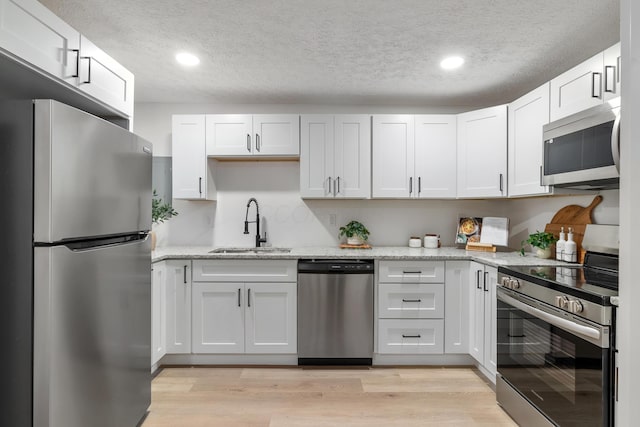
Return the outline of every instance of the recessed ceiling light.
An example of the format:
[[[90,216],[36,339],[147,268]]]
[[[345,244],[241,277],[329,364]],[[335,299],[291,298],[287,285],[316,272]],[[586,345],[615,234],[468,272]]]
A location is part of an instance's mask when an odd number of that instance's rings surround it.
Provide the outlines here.
[[[452,56],[446,58],[441,61],[440,65],[443,69],[448,70],[452,70],[458,68],[463,65],[464,61],[463,57],[457,56]]]
[[[201,62],[200,61],[198,57],[190,53],[185,52],[181,52],[175,55],[175,57],[177,62],[182,65],[191,67],[197,65]]]

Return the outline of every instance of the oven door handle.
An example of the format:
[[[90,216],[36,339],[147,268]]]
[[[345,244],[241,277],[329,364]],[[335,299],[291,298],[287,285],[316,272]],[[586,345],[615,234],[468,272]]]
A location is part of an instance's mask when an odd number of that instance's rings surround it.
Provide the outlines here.
[[[565,319],[546,312],[537,308],[531,306],[502,292],[498,292],[498,299],[524,312],[534,316],[554,326],[558,327],[598,346],[601,348],[609,348],[608,337],[603,337],[602,331],[593,327],[578,324],[570,320]]]

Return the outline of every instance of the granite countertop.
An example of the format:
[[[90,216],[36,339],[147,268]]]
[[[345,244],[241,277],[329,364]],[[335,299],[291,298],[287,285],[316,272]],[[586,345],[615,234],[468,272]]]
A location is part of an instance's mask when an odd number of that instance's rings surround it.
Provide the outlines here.
[[[541,259],[536,257],[531,253],[526,253],[523,258],[518,251],[509,251],[492,253],[476,251],[468,251],[454,247],[444,247],[437,249],[398,247],[375,247],[371,249],[342,249],[335,247],[308,247],[292,248],[290,252],[240,253],[209,253],[216,248],[208,247],[182,246],[158,247],[152,254],[152,262],[168,259],[298,259],[306,258],[321,259],[371,259],[394,260],[472,260],[495,266],[534,265],[575,265],[552,259]]]

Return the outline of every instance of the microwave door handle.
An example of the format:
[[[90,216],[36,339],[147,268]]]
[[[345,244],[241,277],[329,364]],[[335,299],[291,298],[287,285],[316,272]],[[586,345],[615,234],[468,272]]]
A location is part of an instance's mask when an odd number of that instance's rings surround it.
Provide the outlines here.
[[[620,172],[620,143],[619,139],[620,131],[620,121],[621,117],[619,113],[614,122],[614,124],[611,139],[611,148],[614,164],[618,172]]]

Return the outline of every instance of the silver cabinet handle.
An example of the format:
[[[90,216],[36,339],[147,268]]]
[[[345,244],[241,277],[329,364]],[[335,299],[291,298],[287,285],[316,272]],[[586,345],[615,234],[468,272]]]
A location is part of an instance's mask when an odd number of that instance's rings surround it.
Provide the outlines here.
[[[482,271],[483,270],[477,270],[476,273],[476,283],[477,289],[481,289],[480,282],[480,275]]]
[[[420,195],[421,191],[421,177],[418,177],[418,195]]]
[[[487,277],[489,273],[490,272],[485,272],[484,275],[483,287],[485,292],[488,292],[487,283]]]
[[[604,80],[604,92],[610,93],[614,93],[615,91],[615,71],[616,67],[615,66],[607,65],[606,67],[605,65]],[[609,84],[611,81],[611,89],[609,88]],[[611,78],[609,78],[610,72],[612,72],[611,74]]]
[[[503,175],[501,172],[499,175],[499,190],[502,194],[503,190]]]
[[[337,193],[337,179],[334,178],[333,183],[333,196],[335,197]]]
[[[251,307],[251,291],[250,287],[247,291],[247,295],[248,295],[247,301],[248,307]]]
[[[418,303],[421,302],[421,299],[402,299],[403,302],[414,302]]]
[[[202,194],[202,177],[199,177],[199,185],[198,183],[199,189],[199,193]]]
[[[545,185],[543,183],[543,167],[541,164],[540,169],[540,186],[541,186]]]
[[[251,141],[250,141],[251,139],[250,134],[247,134],[247,148],[248,152],[251,152]]]
[[[183,268],[183,283],[186,284],[187,284],[187,265],[184,265]]]
[[[592,97],[595,98],[600,98],[600,88],[602,80],[602,73],[598,72],[593,72],[592,75]],[[596,74],[599,78],[599,81],[597,91],[596,93],[596,87],[595,78]]]
[[[409,271],[403,270],[403,274],[420,274],[423,272],[421,271]]]
[[[70,77],[72,77],[76,78],[79,77],[80,56],[80,52],[79,49],[72,49],[72,51],[76,53],[76,65],[75,74]]]
[[[410,335],[402,334],[402,337],[405,338],[421,338],[421,335],[420,334],[414,335]]]
[[[88,64],[88,71],[87,80],[83,81],[83,83],[88,84],[92,83],[91,82],[91,68],[92,58],[90,57],[81,57],[81,59],[86,59],[89,61]]]
[[[616,82],[619,83],[620,83],[621,64],[621,56],[618,56],[617,58],[616,77]]]
[[[260,138],[259,134],[256,133],[256,149],[259,153],[260,151]]]
[[[339,175],[336,179],[337,185],[337,194],[340,194],[340,179]]]
[[[241,307],[241,288],[238,288],[238,307]]]
[[[410,196],[412,193],[413,177],[410,177],[409,184],[410,188],[409,189]]]
[[[328,194],[331,195],[332,191],[332,178],[330,177],[328,177]]]
[[[611,147],[614,164],[619,173],[620,170],[620,149],[619,145],[620,141],[619,142],[620,122],[621,117],[619,113],[614,122],[613,130],[611,140]]]

